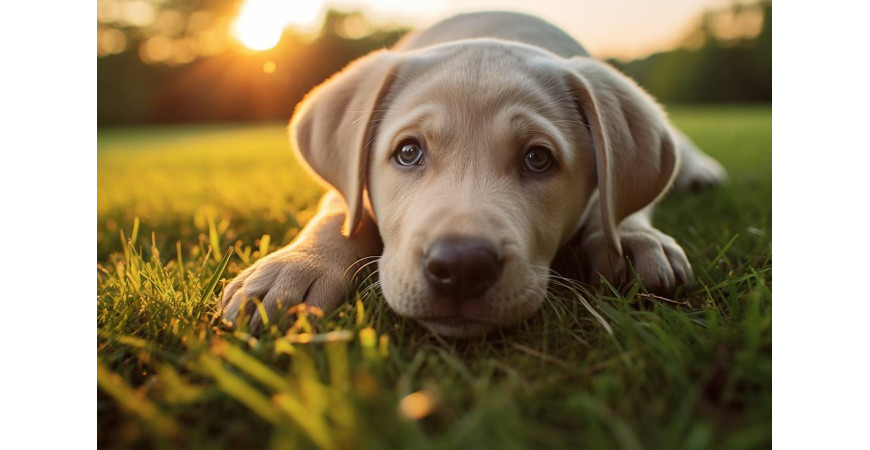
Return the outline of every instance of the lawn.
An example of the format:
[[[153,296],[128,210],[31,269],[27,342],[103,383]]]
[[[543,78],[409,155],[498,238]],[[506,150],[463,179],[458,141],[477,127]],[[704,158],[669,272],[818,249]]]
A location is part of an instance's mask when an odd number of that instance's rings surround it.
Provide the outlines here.
[[[222,286],[247,266],[290,241],[310,216],[322,191],[295,161],[287,145],[283,124],[112,129],[98,132],[97,303],[98,442],[101,448],[157,447],[162,448],[596,448],[655,449],[766,448],[771,442],[772,307],[771,302],[771,107],[765,106],[671,107],[672,120],[727,168],[732,179],[726,187],[694,194],[674,191],[656,211],[656,223],[683,245],[698,277],[689,298],[656,300],[636,288],[621,293],[605,288],[584,295],[564,288],[549,297],[540,313],[520,327],[471,341],[444,340],[391,313],[368,280],[359,293],[332,315],[300,309],[257,338],[221,325],[216,309]]]

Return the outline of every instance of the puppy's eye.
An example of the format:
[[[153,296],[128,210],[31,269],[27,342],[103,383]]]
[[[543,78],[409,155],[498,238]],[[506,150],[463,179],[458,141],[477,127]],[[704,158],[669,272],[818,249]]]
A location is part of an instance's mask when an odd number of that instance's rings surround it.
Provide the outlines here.
[[[402,166],[408,166],[421,165],[423,160],[423,151],[419,143],[415,140],[408,140],[401,143],[394,154],[394,158],[397,163]]]
[[[528,149],[524,156],[523,169],[529,172],[538,173],[543,173],[549,170],[552,165],[552,156],[550,152],[547,148],[540,146],[533,146]]]

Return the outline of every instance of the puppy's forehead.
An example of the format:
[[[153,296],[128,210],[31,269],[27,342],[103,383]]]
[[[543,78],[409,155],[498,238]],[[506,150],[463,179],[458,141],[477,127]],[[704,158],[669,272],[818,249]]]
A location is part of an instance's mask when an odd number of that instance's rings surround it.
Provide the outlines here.
[[[450,107],[462,107],[475,106],[479,109],[501,109],[508,103],[542,104],[556,96],[570,94],[570,90],[562,77],[552,69],[553,65],[544,63],[556,56],[525,45],[489,40],[472,40],[449,44],[415,52],[397,70],[397,95],[392,99],[400,103],[420,104],[427,99],[435,100]]]
[[[396,79],[393,91],[386,102],[389,106],[381,127],[383,133],[392,137],[409,128],[423,129],[428,138],[436,138],[445,146],[462,141],[466,143],[496,139],[505,141],[532,134],[547,136],[556,141],[551,144],[557,147],[568,148],[568,141],[575,136],[581,118],[576,108],[574,94],[562,74],[553,69],[555,65],[546,63],[556,56],[522,45],[498,42],[476,42],[470,41],[416,52],[395,73]]]

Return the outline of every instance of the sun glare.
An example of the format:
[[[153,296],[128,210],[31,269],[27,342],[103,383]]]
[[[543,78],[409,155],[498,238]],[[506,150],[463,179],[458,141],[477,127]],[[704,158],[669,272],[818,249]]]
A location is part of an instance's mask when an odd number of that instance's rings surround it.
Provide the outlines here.
[[[289,25],[310,26],[318,19],[322,2],[314,0],[247,0],[241,8],[238,16],[233,26],[233,34],[240,42],[251,50],[260,51],[267,50],[277,45],[281,38],[284,28]]]

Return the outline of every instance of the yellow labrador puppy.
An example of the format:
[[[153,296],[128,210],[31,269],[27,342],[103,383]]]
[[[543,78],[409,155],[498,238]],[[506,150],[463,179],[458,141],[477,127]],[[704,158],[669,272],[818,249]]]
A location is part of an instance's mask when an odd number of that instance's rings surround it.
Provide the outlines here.
[[[303,302],[330,311],[343,301],[350,286],[349,268],[378,255],[379,278],[387,304],[399,315],[416,319],[437,334],[460,337],[477,335],[530,318],[544,301],[552,261],[561,247],[572,241],[584,256],[587,281],[594,283],[602,275],[616,285],[638,274],[648,290],[665,294],[692,280],[692,270],[680,245],[650,224],[650,208],[674,183],[686,186],[716,184],[726,177],[723,168],[673,129],[659,106],[633,82],[605,64],[590,58],[582,46],[558,28],[539,19],[517,13],[489,12],[456,16],[406,38],[393,49],[375,52],[356,61],[312,91],[298,106],[289,126],[291,143],[310,166],[333,190],[321,201],[320,210],[291,244],[254,264],[229,284],[223,293],[223,315],[232,322],[243,304],[253,312],[252,298],[260,299],[270,318],[288,306]],[[255,311],[251,328],[260,329],[263,319]]]

